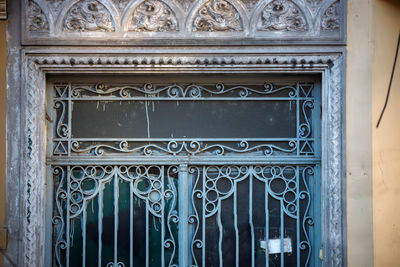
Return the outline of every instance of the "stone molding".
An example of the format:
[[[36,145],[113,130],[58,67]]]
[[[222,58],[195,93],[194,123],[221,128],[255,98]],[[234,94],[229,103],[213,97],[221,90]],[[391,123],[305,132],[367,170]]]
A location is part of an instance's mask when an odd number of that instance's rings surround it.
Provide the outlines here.
[[[22,22],[22,39],[24,44],[96,44],[105,41],[109,43],[142,44],[218,44],[237,42],[250,44],[255,43],[280,43],[284,40],[290,43],[322,43],[343,44],[345,36],[345,0],[202,0],[198,1],[182,0],[88,0],[21,0],[23,9]]]
[[[116,53],[111,55],[87,54],[46,54],[24,53],[22,60],[23,75],[21,100],[22,128],[22,150],[23,156],[20,161],[23,188],[21,197],[25,201],[21,211],[23,248],[19,255],[24,255],[23,266],[44,266],[45,244],[45,186],[46,168],[45,159],[46,151],[45,114],[46,85],[45,74],[50,73],[128,73],[147,72],[151,73],[174,72],[191,72],[206,73],[211,71],[232,73],[236,71],[251,73],[309,73],[320,74],[322,78],[322,171],[321,177],[322,211],[322,241],[324,252],[323,266],[345,266],[345,253],[344,194],[344,153],[343,148],[344,138],[343,134],[344,84],[344,56],[341,52],[331,53],[304,53],[295,54],[212,54],[196,53],[195,57],[177,53],[170,55]]]

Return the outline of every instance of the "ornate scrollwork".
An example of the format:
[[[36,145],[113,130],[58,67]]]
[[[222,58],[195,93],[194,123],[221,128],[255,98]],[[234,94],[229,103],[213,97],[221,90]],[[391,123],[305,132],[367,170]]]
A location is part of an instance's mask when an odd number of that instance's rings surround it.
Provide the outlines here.
[[[336,1],[330,6],[328,8],[324,13],[321,20],[321,29],[324,31],[334,31],[338,30],[340,26],[339,17],[339,1]]]
[[[65,231],[65,221],[63,209],[66,205],[68,199],[68,195],[66,187],[66,172],[64,168],[59,166],[55,166],[52,171],[54,176],[55,192],[56,196],[55,201],[55,207],[53,216],[52,221],[53,225],[53,229],[55,233],[54,249],[55,259],[58,265],[62,267],[61,261],[61,257],[62,251],[66,249],[67,245]]]
[[[262,12],[259,20],[257,29],[261,31],[300,31],[300,32],[308,30],[307,22],[304,15],[296,4],[288,0],[274,0],[265,6]]]
[[[139,153],[146,156],[150,156],[154,154],[158,154],[162,153],[172,155],[178,155],[182,153],[193,155],[193,156],[203,154],[207,152],[211,153],[217,156],[222,156],[229,152],[240,153],[258,152],[262,155],[267,156],[271,156],[277,154],[289,154],[295,152],[298,146],[296,140],[290,140],[282,143],[281,145],[264,143],[251,142],[246,140],[237,141],[236,147],[233,145],[224,144],[224,140],[217,143],[203,142],[195,140],[184,141],[176,140],[168,140],[165,142],[159,141],[144,145],[135,145],[136,142],[129,142],[124,140],[120,142],[116,142],[112,143],[102,142],[98,144],[93,144],[93,142],[78,141],[74,140],[71,145],[72,152],[77,153],[89,153],[96,156],[102,156],[110,152],[125,153]],[[231,141],[226,141],[226,143],[231,143]]]
[[[295,166],[255,166],[254,169],[254,173],[256,178],[268,184],[267,185],[268,193],[274,198],[281,201],[283,209],[288,216],[296,219],[296,214],[299,208],[297,203],[297,199],[309,197],[309,192],[307,191],[303,192],[303,196],[299,193],[296,192],[299,186],[297,179],[298,174]]]
[[[104,184],[114,181],[114,194],[120,190],[115,187],[122,182],[128,182],[130,189],[130,193],[127,197],[138,197],[140,202],[146,204],[146,210],[159,219],[164,221],[168,232],[165,236],[164,243],[164,247],[170,250],[172,255],[170,262],[172,264],[176,248],[176,244],[173,229],[178,222],[179,218],[176,208],[177,192],[173,180],[177,175],[177,167],[173,165],[166,168],[162,166],[138,165],[77,165],[73,166],[53,166],[52,173],[54,178],[55,194],[55,204],[52,217],[54,240],[54,255],[57,266],[65,266],[65,252],[68,248],[68,243],[72,242],[73,234],[73,230],[66,225],[72,225],[76,218],[82,219],[83,212],[87,212],[89,203],[95,201],[94,198],[100,194],[104,193]],[[123,263],[115,265],[111,262],[105,266],[124,266]],[[106,205],[103,198],[99,199],[104,202],[100,205]]]
[[[193,22],[193,31],[209,32],[222,31],[243,31],[243,22],[238,12],[234,6],[227,1],[223,0],[210,0],[203,4],[197,12]]]
[[[64,177],[60,182],[58,198],[69,201],[69,214],[70,218],[74,218],[80,215],[84,207],[84,203],[94,198],[99,192],[101,183],[103,184],[113,179],[122,179],[132,184],[133,193],[148,204],[150,212],[156,217],[160,217],[163,209],[164,198],[165,200],[173,199],[172,207],[175,205],[176,190],[170,182],[167,189],[164,185],[167,179],[164,175],[162,167],[158,166],[107,166],[73,166],[70,171],[68,189],[69,187],[69,194],[63,189]],[[171,222],[175,223],[180,219],[171,211],[169,215]],[[62,170],[58,167],[54,169],[54,173],[58,175]],[[171,167],[167,170],[172,173],[176,167]]]
[[[32,0],[29,0],[28,5],[28,12],[27,16],[28,20],[28,27],[29,31],[34,32],[48,32],[49,30],[49,25],[48,20],[42,9],[39,6],[39,5]]]
[[[204,209],[206,218],[213,216],[220,208],[220,204],[221,200],[225,199],[231,196],[235,189],[234,184],[248,177],[249,173],[249,166],[210,166],[205,168],[204,179],[205,186],[203,191],[196,190],[194,193],[198,199],[204,197],[205,200],[203,209]]]
[[[268,82],[250,87],[241,85],[233,86],[226,86],[220,82],[215,85],[199,85],[195,84],[183,85],[174,84],[170,85],[161,85],[145,84],[141,86],[130,85],[126,86],[111,86],[101,83],[93,85],[70,85],[60,84],[55,87],[54,107],[57,111],[56,126],[54,135],[56,139],[53,155],[61,156],[69,153],[78,154],[88,154],[96,156],[104,156],[116,153],[136,155],[155,156],[165,155],[220,156],[236,153],[251,153],[256,156],[306,155],[314,155],[311,116],[314,108],[313,83],[297,83],[293,85],[282,85],[278,86]],[[290,105],[295,104],[299,110],[297,125],[297,138],[296,133],[291,137],[280,139],[254,139],[242,137],[215,140],[206,137],[202,138],[159,138],[154,140],[150,138],[146,141],[132,137],[111,140],[106,138],[93,140],[70,136],[71,127],[68,123],[68,101],[72,102],[86,100],[105,101],[141,101],[174,100],[181,101],[192,100],[207,101],[212,100],[216,101],[233,100],[241,101],[274,100],[275,98],[281,101],[288,101]]]
[[[213,87],[215,88],[192,84],[185,86],[174,84],[158,87],[149,83],[142,86],[116,86],[108,87],[101,83],[99,83],[94,86],[77,86],[73,88],[71,93],[73,98],[78,98],[90,96],[112,96],[124,98],[133,98],[142,96],[151,97],[186,98],[195,98],[212,96],[215,97],[222,97],[235,92],[237,97],[244,98],[248,97],[273,95],[279,92],[286,92],[285,97],[294,98],[298,96],[298,89],[294,86],[285,86],[279,87],[267,82],[260,88],[252,88],[244,86],[237,86],[227,87],[222,83],[218,83]]]
[[[114,27],[112,17],[110,13],[105,6],[96,0],[81,0],[72,7],[68,12],[64,20],[64,30],[72,32],[98,31],[103,32],[110,32],[115,30]]]
[[[178,30],[178,23],[175,14],[169,6],[163,2],[158,0],[148,0],[143,2],[137,6],[133,13],[128,27],[128,31],[145,32],[172,32]]]

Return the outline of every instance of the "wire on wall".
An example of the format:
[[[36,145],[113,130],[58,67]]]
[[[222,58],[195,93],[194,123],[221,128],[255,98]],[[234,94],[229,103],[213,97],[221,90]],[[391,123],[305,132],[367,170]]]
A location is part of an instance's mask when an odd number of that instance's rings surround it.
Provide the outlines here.
[[[400,32],[399,34],[396,51],[395,54],[394,62],[391,75],[387,92],[385,103],[376,126],[376,128],[378,128],[382,119],[382,118],[387,106],[390,94],[391,88],[392,83],[395,70],[396,66],[397,59],[399,50],[400,42]]]

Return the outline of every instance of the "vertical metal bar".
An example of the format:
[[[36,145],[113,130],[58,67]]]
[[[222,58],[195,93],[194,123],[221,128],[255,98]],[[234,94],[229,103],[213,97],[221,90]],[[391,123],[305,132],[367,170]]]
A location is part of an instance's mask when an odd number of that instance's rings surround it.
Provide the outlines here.
[[[119,190],[119,186],[117,173],[116,171],[114,178],[114,266],[118,266],[118,206]]]
[[[205,260],[206,242],[206,238],[205,234],[206,230],[206,209],[205,204],[206,206],[205,198],[206,188],[205,190],[206,177],[205,179],[206,175],[205,174],[206,170],[205,166],[203,166],[202,177],[203,175],[202,186],[202,240],[203,244],[202,249],[202,267],[205,267]]]
[[[161,170],[162,176],[160,177],[161,189],[161,266],[164,267],[165,265],[165,252],[164,248],[165,230],[165,224],[164,220],[165,212],[165,204],[164,202],[165,198],[164,194],[165,178],[164,166],[161,166]]]
[[[253,168],[251,165],[250,170],[249,185],[249,220],[251,236],[251,266],[254,267],[255,265],[255,238],[253,220]]]
[[[239,266],[239,232],[237,222],[237,187],[236,189],[237,184],[238,183],[234,182],[234,192],[233,190],[234,198],[234,219],[235,237],[235,243],[236,241],[235,248],[235,254],[236,252],[235,258],[236,266]]]
[[[87,204],[85,200],[83,203],[82,220],[81,224],[82,230],[82,267],[85,267],[86,265],[86,230],[87,212]]]
[[[297,243],[296,248],[297,262],[297,266],[300,266],[300,202],[299,189],[300,185],[299,172],[299,166],[296,166],[296,204],[297,208],[296,219],[296,239]]]
[[[66,239],[67,243],[66,250],[66,266],[69,267],[70,263],[70,246],[71,248],[70,239],[70,196],[70,166],[68,166],[67,169],[67,202],[66,221]]]
[[[281,267],[284,267],[284,217],[283,204],[284,206],[283,200],[281,200],[280,219],[281,226],[280,229],[280,245],[281,263]]]
[[[265,187],[264,191],[265,190],[264,194],[265,200],[265,238],[266,244],[265,255],[265,259],[266,263],[265,263],[267,267],[269,266],[269,246],[268,248],[269,240],[269,188],[268,181],[265,177],[264,185]]]
[[[68,156],[71,156],[71,145],[72,129],[72,125],[71,121],[72,115],[72,105],[71,94],[72,92],[71,83],[69,83],[68,88]]]
[[[133,181],[131,181],[130,184],[130,196],[129,194],[130,202],[130,239],[130,267],[133,267]]]
[[[146,226],[145,230],[146,234],[146,247],[145,266],[148,267],[149,265],[149,233],[150,229],[149,224],[149,205],[147,201],[146,202],[146,213],[145,218],[146,222],[145,226]]]
[[[98,199],[98,267],[101,267],[102,265],[102,241],[103,221],[103,191],[104,185],[100,182],[99,194]]]
[[[221,207],[220,207],[217,212],[217,220],[219,235],[218,249],[219,255],[219,266],[223,266],[223,255],[222,251],[223,233],[223,229],[221,219]]]
[[[300,138],[300,133],[299,135],[300,127],[300,99],[299,101],[300,95],[300,87],[298,82],[296,86],[297,91],[296,106],[296,135],[297,151],[297,155],[300,155],[300,146],[301,146],[299,138]]]
[[[179,199],[179,205],[178,203],[179,211],[179,224],[178,222],[179,232],[178,237],[179,243],[179,266],[189,266],[189,261],[188,257],[189,255],[189,229],[188,225],[189,207],[190,202],[189,201],[189,192],[188,187],[189,183],[188,178],[188,168],[187,164],[180,164],[179,169],[178,185]]]

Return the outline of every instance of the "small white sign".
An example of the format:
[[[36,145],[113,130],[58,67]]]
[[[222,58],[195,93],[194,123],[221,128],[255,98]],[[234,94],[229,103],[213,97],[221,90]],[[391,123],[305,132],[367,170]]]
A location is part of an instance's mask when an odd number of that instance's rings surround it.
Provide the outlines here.
[[[281,253],[281,239],[269,239],[268,242],[268,254],[277,254]],[[283,252],[286,253],[290,253],[292,252],[292,248],[291,241],[290,237],[283,239]],[[260,241],[260,244],[261,248],[266,249],[266,241]]]

